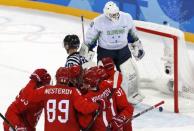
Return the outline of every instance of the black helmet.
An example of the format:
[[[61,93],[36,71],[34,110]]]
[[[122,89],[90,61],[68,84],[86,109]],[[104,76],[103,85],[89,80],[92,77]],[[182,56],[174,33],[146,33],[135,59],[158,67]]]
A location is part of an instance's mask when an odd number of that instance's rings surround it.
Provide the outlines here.
[[[80,42],[79,37],[76,35],[67,35],[64,39],[63,41],[64,45],[64,47],[69,48],[67,49],[72,48],[79,48]]]

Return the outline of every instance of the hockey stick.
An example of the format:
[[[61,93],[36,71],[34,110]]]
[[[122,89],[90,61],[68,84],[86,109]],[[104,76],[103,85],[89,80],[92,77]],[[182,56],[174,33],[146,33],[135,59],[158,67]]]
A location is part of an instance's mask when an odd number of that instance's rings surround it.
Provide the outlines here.
[[[164,101],[162,101],[158,103],[142,111],[135,115],[131,118],[125,121],[125,123],[126,123],[136,118],[149,111],[156,108],[161,105],[164,104]]]
[[[117,85],[119,74],[118,70],[117,72],[116,70],[114,77],[114,81],[113,86],[111,92],[107,98],[108,99],[110,99],[114,93],[115,89],[116,91]],[[81,131],[89,131],[92,126],[94,123],[96,119],[99,115],[101,111],[100,110],[97,110],[96,114],[95,112],[95,115],[88,125],[89,126]]]
[[[7,118],[5,118],[0,112],[0,117],[11,127],[13,131],[17,131],[16,130],[12,124],[11,124]]]
[[[84,24],[84,18],[85,17],[81,16],[82,28],[83,39],[83,43],[79,51],[81,56],[82,54],[88,61],[92,60],[95,54],[95,52],[91,51],[90,51],[89,47],[88,47],[84,44],[86,43],[85,38]],[[87,48],[87,52],[88,50],[87,55],[86,55],[85,51],[86,53],[86,49],[84,48]]]
[[[162,101],[158,103],[140,112],[128,119],[124,122],[124,124],[129,123],[127,122],[131,121],[136,118],[147,112],[152,110],[165,103],[163,102],[165,101]],[[110,131],[111,127],[111,125],[108,126],[106,131]],[[120,128],[124,125],[122,123],[121,126],[117,127]]]
[[[83,131],[89,131],[92,126],[99,115],[100,114],[100,110],[97,110],[93,118],[88,125],[88,127],[84,129],[81,130]]]
[[[82,29],[83,41],[84,44],[85,42],[85,36],[84,23],[84,18],[85,17],[81,16]]]

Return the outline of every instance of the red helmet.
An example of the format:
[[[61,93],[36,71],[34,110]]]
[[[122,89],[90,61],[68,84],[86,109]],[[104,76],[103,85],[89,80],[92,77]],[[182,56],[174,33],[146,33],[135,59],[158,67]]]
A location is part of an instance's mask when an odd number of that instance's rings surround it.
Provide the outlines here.
[[[102,60],[101,60],[105,69],[108,71],[110,71],[114,70],[114,63],[112,58],[110,57],[104,57],[106,58],[102,58]]]
[[[80,74],[81,73],[81,69],[80,66],[76,65],[74,66],[72,66],[68,68],[66,67],[61,67],[57,70],[56,75],[56,79],[57,83],[61,83],[68,84],[70,81],[73,85],[74,83]]]
[[[78,65],[74,65],[68,68],[69,70],[69,77],[72,78],[76,78],[80,75],[81,71],[81,67]]]
[[[69,68],[61,67],[57,70],[56,75],[56,77],[55,75],[57,83],[68,83],[69,79],[68,75],[69,71],[68,73],[68,69]]]
[[[50,84],[51,78],[50,74],[48,73],[47,73],[43,76],[42,80],[42,84],[45,85],[46,85]]]
[[[90,87],[94,87],[97,86],[100,81],[105,79],[109,77],[108,76],[104,68],[103,67],[99,67],[95,66],[97,67],[93,67],[89,69],[84,71],[83,78],[83,83],[92,86]]]

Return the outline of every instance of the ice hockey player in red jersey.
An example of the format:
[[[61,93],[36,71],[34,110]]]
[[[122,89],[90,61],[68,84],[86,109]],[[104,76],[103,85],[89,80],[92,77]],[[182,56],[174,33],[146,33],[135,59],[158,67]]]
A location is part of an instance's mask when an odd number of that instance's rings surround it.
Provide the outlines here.
[[[115,83],[113,80],[113,77],[108,76],[109,79],[107,79],[107,75],[105,70],[101,67],[93,67],[83,72],[83,84],[84,88],[88,89],[88,93],[84,95],[84,97],[91,101],[95,102],[99,99],[103,99],[106,103],[106,107],[103,111],[97,118],[90,130],[93,131],[105,131],[108,129],[115,131],[119,130],[124,131],[132,131],[132,128],[131,123],[128,123],[128,128],[125,127],[125,121],[131,117],[132,117],[133,111],[134,110],[133,106],[129,103],[128,104],[127,98],[124,92],[121,87],[116,83],[121,83],[121,79],[116,79],[119,81]],[[92,119],[91,116],[82,116],[80,115],[79,119],[80,123],[83,128],[86,128]],[[114,91],[113,87],[115,87]]]
[[[115,70],[115,65],[113,59],[110,57],[103,57],[105,58],[101,58],[103,59],[101,60],[104,67],[106,71],[109,76],[109,80],[113,80],[113,89],[115,90],[116,87],[120,87],[122,82],[122,76],[121,72]],[[131,123],[129,122],[130,123],[123,124],[123,131],[131,131],[132,129]]]
[[[83,97],[82,98],[81,94],[78,89],[74,87],[70,87],[69,84],[72,86],[76,82],[77,78],[80,74],[80,66],[72,66],[68,68],[64,67],[61,67],[57,70],[56,75],[56,80],[57,82],[55,86],[46,86],[34,91],[31,95],[30,98],[32,102],[45,105],[44,106],[45,116],[45,131],[80,131],[80,127],[78,122],[77,119],[77,112],[78,112],[85,115],[86,114],[92,113],[99,109],[100,106],[96,103],[90,102]]]
[[[36,125],[42,112],[43,106],[38,106],[38,107],[28,101],[28,95],[32,92],[30,91],[35,90],[41,87],[41,86],[49,84],[51,79],[50,75],[49,75],[45,69],[37,69],[31,74],[30,79],[30,80],[26,86],[21,90],[19,94],[16,98],[14,102],[9,106],[5,115],[5,116],[15,128],[18,131],[36,131]],[[4,131],[12,131],[11,127],[5,122],[3,123],[4,127]]]

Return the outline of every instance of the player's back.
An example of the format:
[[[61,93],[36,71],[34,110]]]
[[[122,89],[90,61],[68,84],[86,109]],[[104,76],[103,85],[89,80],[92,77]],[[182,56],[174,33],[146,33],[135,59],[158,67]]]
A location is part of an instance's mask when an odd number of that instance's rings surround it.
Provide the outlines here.
[[[44,89],[44,98],[45,124],[45,131],[58,131],[62,130],[67,131],[79,131],[80,129],[80,128],[76,119],[76,117],[74,107],[74,100],[75,98],[73,97],[76,92],[76,89],[72,87],[69,87],[58,85],[54,86],[49,86]]]
[[[108,127],[108,122],[111,121],[112,118],[115,113],[117,113],[117,111],[114,106],[113,108],[114,101],[111,97],[113,89],[112,86],[112,81],[110,80],[103,80],[99,85],[99,86],[98,90],[89,90],[88,92],[84,97],[91,101],[95,102],[99,100],[100,99],[104,99],[106,102],[106,106],[107,106],[106,110],[103,111],[101,115],[98,116],[94,124],[91,128],[92,131],[97,131],[106,130],[107,125]],[[82,122],[82,119],[87,119],[88,123],[91,118],[92,117],[83,116],[85,117],[80,116],[80,121]],[[83,127],[85,127],[85,123],[82,123],[81,123]]]

